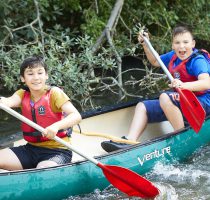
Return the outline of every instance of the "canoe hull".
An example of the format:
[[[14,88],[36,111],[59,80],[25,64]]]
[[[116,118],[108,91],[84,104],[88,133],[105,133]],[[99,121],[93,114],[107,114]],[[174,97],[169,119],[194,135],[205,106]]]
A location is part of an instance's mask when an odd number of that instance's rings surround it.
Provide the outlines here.
[[[91,193],[97,188],[102,190],[107,187],[109,183],[106,178],[105,178],[101,169],[88,161],[83,160],[75,163],[44,169],[34,169],[22,171],[8,172],[0,173],[0,199],[11,199],[16,200],[21,199],[64,199],[70,196]],[[186,160],[193,155],[194,152],[210,142],[210,119],[207,118],[200,132],[197,134],[189,127],[176,133],[171,133],[149,140],[147,140],[124,150],[118,151],[108,154],[101,155],[96,157],[99,161],[105,164],[116,165],[128,168],[142,175],[151,171],[158,162],[167,163],[181,162]]]

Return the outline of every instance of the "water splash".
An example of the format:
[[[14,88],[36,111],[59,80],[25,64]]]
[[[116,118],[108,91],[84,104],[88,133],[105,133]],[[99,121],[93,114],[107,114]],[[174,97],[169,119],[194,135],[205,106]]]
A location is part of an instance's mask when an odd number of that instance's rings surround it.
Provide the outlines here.
[[[80,196],[72,196],[65,200],[68,200],[100,200],[141,200],[140,198],[134,197],[129,197],[121,192],[117,189],[110,185],[107,188],[102,191],[98,189],[97,189],[93,192],[84,196],[78,195]]]
[[[154,183],[156,187],[160,190],[160,195],[153,200],[210,200],[210,145],[203,148],[196,152],[190,160],[186,161],[186,163],[176,163],[172,165],[167,165],[160,163],[156,164],[153,171],[145,175],[147,179]],[[141,200],[134,197],[130,198],[115,188],[111,186],[102,191],[96,190],[92,193],[86,195],[69,197],[67,200],[121,200]]]
[[[210,174],[208,168],[202,168],[198,162],[194,163],[190,163],[173,165],[165,165],[161,163],[156,164],[153,171],[147,175],[150,180],[157,181],[157,187],[161,190],[162,196],[160,199],[173,200],[203,200],[210,199]],[[206,159],[205,155],[202,160],[200,157],[199,159],[203,162],[204,157]]]
[[[175,189],[172,185],[166,183],[160,182],[158,183],[154,183],[155,186],[159,189],[160,193],[161,194],[154,199],[155,200],[177,200],[179,199]]]

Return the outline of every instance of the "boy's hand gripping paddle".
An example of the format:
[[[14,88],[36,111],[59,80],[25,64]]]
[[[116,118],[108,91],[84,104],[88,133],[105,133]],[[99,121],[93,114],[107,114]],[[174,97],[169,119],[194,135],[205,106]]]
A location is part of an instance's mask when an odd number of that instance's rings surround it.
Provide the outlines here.
[[[60,138],[56,136],[53,139],[59,143],[60,143],[68,148],[74,152],[85,158],[97,166],[101,168],[105,176],[113,186],[117,188],[121,191],[125,193],[129,196],[135,196],[143,198],[155,198],[158,194],[159,196],[159,191],[151,182],[132,171],[126,168],[120,167],[121,166],[107,165],[103,164],[95,159],[86,155],[78,150],[79,149],[76,149],[68,143]],[[43,128],[37,124],[20,114],[12,109],[1,103],[0,104],[0,108],[7,112],[13,116],[37,130],[41,132],[43,132],[44,128]]]

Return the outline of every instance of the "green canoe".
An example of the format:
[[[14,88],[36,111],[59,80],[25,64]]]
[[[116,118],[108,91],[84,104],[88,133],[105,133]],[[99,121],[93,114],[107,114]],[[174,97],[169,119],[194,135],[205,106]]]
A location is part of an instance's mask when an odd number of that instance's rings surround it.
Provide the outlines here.
[[[105,164],[121,166],[132,170],[142,175],[151,171],[158,162],[167,163],[181,162],[186,160],[198,149],[210,142],[210,119],[207,117],[198,135],[188,126],[178,132],[174,132],[171,126],[168,122],[156,123],[149,125],[140,139],[141,142],[126,149],[113,152],[108,154],[101,148],[100,143],[108,139],[105,137],[112,136],[120,137],[127,134],[133,114],[135,106],[137,102],[129,102],[129,103],[112,106],[90,111],[83,114],[83,119],[79,127],[75,127],[72,136],[72,145],[79,149],[86,154],[95,158]],[[22,199],[34,199],[54,199],[61,200],[73,195],[79,195],[93,192],[96,188],[103,189],[110,184],[105,177],[101,169],[90,162],[73,153],[73,161],[71,164],[48,168],[9,172],[0,172],[0,199],[9,199],[13,200]],[[13,143],[18,146],[25,141],[21,140]]]

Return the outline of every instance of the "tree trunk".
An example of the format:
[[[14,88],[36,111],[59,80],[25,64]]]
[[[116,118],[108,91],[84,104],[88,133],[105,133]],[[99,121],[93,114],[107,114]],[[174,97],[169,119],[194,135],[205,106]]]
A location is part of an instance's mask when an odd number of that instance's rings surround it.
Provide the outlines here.
[[[121,58],[116,49],[113,43],[112,35],[113,37],[113,35],[119,19],[120,15],[124,2],[124,0],[116,0],[115,4],[113,8],[109,19],[105,28],[95,44],[92,49],[93,54],[95,54],[103,44],[106,40],[107,40],[110,46],[112,47],[114,54],[115,55],[118,67],[118,81],[120,86],[122,87],[122,62]]]

